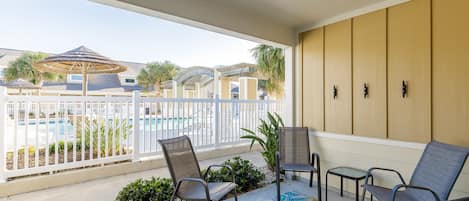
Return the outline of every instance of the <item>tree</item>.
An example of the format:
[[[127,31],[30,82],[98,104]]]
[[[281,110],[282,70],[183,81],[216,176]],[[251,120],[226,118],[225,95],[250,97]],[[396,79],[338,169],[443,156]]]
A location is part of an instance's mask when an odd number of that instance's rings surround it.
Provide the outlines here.
[[[137,78],[139,85],[143,87],[145,90],[149,91],[153,87],[157,96],[160,96],[160,92],[163,81],[171,80],[177,73],[178,69],[177,65],[174,64],[168,61],[163,62],[155,62],[147,64],[145,68],[141,70]]]
[[[283,88],[282,86],[285,79],[285,65],[283,49],[281,48],[277,48],[267,45],[261,44],[250,50],[253,56],[256,60],[258,67],[259,72],[263,74],[264,76],[268,77],[265,84],[265,89],[270,93],[276,93],[279,95],[283,94]]]
[[[15,60],[9,63],[7,68],[4,71],[4,76],[6,81],[10,81],[15,80],[20,78],[28,81],[35,85],[40,85],[43,80],[55,81],[60,80],[65,78],[61,75],[47,72],[41,72],[32,67],[34,63],[43,59],[47,57],[47,54],[43,53],[26,52],[19,57]]]

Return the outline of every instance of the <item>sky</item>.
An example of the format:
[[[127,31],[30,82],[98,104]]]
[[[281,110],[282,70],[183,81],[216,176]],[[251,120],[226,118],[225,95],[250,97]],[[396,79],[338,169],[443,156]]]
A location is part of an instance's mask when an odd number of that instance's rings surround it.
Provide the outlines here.
[[[255,63],[249,50],[257,45],[256,43],[164,20],[84,0],[3,0],[0,4],[0,48],[5,48],[45,52],[50,53],[61,53],[83,45],[111,59],[144,63],[168,60],[182,67],[197,66],[206,66],[211,67],[219,65],[228,65],[242,62]]]

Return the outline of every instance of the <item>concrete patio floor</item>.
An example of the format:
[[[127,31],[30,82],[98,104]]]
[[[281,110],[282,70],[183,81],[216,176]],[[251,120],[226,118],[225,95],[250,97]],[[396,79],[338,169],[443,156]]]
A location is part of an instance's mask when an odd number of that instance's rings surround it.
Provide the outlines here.
[[[104,201],[113,201],[118,193],[124,186],[133,181],[140,178],[163,177],[170,177],[167,168],[160,168],[147,171],[123,175],[101,179],[70,185],[27,193],[1,198],[0,201],[55,201],[59,200],[76,201],[91,201],[95,200]],[[272,200],[272,195],[275,195],[275,185],[270,185],[252,192],[247,193],[240,196],[240,201],[259,201]],[[282,191],[296,191],[317,197],[316,196],[316,187],[309,188],[305,181],[293,181],[295,182],[284,183],[282,186]],[[250,152],[239,155],[244,159],[251,160],[256,166],[261,167],[266,165],[260,154],[256,152]],[[225,160],[233,157],[236,155],[232,155],[203,161],[200,162],[201,169],[211,164],[220,164]],[[345,196],[349,198],[343,198],[339,197],[337,191],[329,192],[329,201],[338,201],[353,200],[354,197],[350,196]]]

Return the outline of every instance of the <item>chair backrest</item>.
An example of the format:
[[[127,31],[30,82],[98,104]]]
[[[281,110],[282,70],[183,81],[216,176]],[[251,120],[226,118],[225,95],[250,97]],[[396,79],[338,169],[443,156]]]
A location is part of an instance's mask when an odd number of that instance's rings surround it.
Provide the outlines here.
[[[464,165],[469,154],[469,149],[433,141],[428,144],[425,149],[422,156],[415,169],[410,182],[411,185],[423,186],[431,189],[437,193],[441,200],[447,200],[452,189]],[[412,190],[411,195],[420,200],[433,200],[432,194],[422,191]]]
[[[280,160],[280,164],[311,164],[309,141],[308,128],[302,127],[285,127],[279,129],[279,140]]]
[[[181,179],[186,178],[202,178],[198,161],[195,154],[189,137],[185,136],[180,136],[182,137],[170,138],[172,139],[158,140],[163,150],[166,162],[172,178],[174,185]]]

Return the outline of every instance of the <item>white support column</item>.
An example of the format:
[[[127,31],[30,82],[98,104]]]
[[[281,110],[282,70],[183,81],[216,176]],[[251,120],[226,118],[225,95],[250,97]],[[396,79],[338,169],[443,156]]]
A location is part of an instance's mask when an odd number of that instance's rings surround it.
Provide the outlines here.
[[[140,101],[141,97],[140,95],[140,91],[133,91],[132,101],[133,103],[133,161],[139,161],[140,159],[140,130],[139,126],[140,122]]]
[[[285,84],[284,88],[285,100],[285,122],[286,126],[290,126],[299,125],[296,118],[296,114],[297,112],[295,110],[298,105],[298,104],[297,100],[301,100],[294,96],[297,95],[294,90],[295,82],[294,76],[295,72],[294,65],[295,67],[294,54],[294,49],[291,47],[287,47],[289,48],[284,48],[285,68]]]
[[[7,100],[6,102],[7,94],[7,88],[3,87],[0,87],[0,139],[0,183],[6,182],[5,174],[6,164],[6,143],[7,123],[8,118],[7,109]]]

